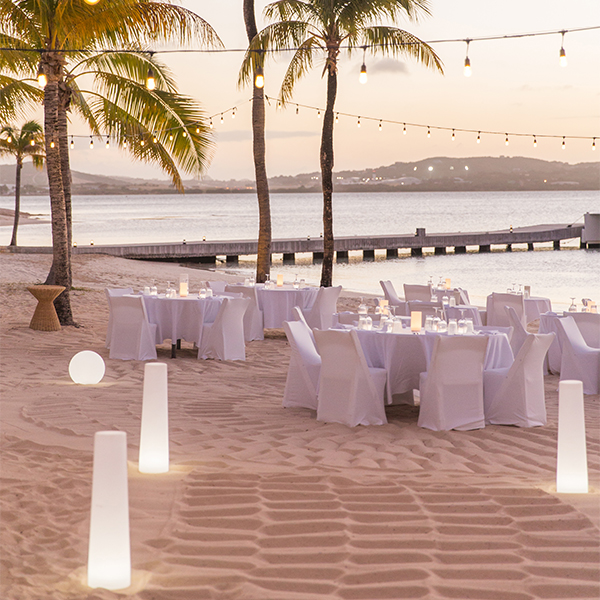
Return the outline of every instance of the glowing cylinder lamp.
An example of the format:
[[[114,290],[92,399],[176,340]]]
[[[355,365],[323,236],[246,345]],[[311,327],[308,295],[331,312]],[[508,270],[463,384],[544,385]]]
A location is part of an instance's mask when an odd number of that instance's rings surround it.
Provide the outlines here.
[[[92,495],[87,578],[89,587],[117,590],[129,587],[131,583],[131,570],[127,468],[127,440],[125,432],[115,431],[99,431],[94,436],[94,449]]]
[[[179,293],[180,297],[186,297],[188,296],[189,284],[189,278],[188,274],[181,274],[179,278]]]
[[[420,332],[422,323],[422,311],[411,311],[411,332]]]
[[[583,382],[576,380],[562,380],[559,384],[558,442],[557,457],[557,493],[588,493],[588,477],[584,412]]]
[[[277,285],[278,287],[282,287],[284,282],[283,275],[284,274],[278,274],[277,277]]]
[[[446,289],[450,289],[451,287],[451,280],[450,278],[446,278],[445,281],[445,287]]]
[[[101,381],[105,373],[105,364],[101,356],[95,352],[86,350],[80,352],[73,356],[69,364],[69,374],[74,383],[89,385],[97,384]]]
[[[145,365],[143,392],[139,462],[139,471],[143,473],[164,473],[169,471],[169,447],[167,365],[163,363],[149,363]]]

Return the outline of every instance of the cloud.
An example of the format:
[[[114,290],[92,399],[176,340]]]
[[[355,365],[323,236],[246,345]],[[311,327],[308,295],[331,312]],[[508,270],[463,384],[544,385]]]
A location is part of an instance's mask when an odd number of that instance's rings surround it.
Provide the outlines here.
[[[406,63],[390,58],[384,58],[371,65],[367,64],[368,74],[387,73],[395,73],[408,74],[409,70]]]

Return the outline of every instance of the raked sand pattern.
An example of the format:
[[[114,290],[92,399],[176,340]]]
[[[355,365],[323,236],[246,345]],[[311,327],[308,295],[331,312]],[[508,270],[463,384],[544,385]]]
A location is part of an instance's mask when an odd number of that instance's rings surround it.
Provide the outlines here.
[[[76,257],[73,308],[82,326],[48,334],[27,329],[36,303],[25,286],[43,280],[51,257],[0,254],[2,426],[1,548],[0,597],[7,600],[103,600],[123,597],[144,600],[209,600],[400,599],[405,598],[482,600],[593,599],[600,597],[599,491],[600,487],[599,397],[585,396],[591,494],[558,496],[554,491],[556,457],[557,377],[546,378],[549,425],[532,429],[493,426],[473,432],[433,432],[416,427],[417,408],[402,406],[388,408],[388,426],[351,428],[316,422],[313,412],[280,407],[290,350],[281,331],[270,332],[265,341],[248,344],[246,363],[198,361],[188,345],[171,361],[167,344],[159,349],[159,359],[169,365],[171,472],[165,475],[141,475],[137,469],[143,363],[109,360],[104,340],[108,312],[103,290],[106,285],[140,287],[152,277],[175,280],[182,268],[101,257]],[[85,586],[93,433],[107,428],[127,431],[129,446],[129,481],[133,584],[124,591],[91,590]],[[69,380],[66,367],[72,355],[83,348],[99,352],[107,361],[107,375],[98,386],[80,387]],[[194,290],[208,273],[187,268]]]

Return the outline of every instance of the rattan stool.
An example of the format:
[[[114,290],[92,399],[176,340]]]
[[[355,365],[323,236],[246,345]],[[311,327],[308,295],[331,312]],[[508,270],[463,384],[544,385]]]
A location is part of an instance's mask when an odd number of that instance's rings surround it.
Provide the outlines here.
[[[66,288],[64,286],[50,285],[35,285],[27,288],[34,297],[39,301],[30,323],[29,327],[35,330],[48,331],[60,331],[61,327],[53,302]]]

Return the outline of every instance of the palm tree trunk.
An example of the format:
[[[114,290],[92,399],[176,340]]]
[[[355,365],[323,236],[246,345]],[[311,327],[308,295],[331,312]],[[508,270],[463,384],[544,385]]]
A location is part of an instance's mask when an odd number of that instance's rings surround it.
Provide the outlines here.
[[[55,300],[55,305],[59,319],[62,325],[74,325],[70,303],[70,291],[72,279],[68,241],[68,232],[66,211],[61,168],[59,132],[58,127],[58,106],[59,102],[58,85],[58,79],[55,75],[51,75],[45,88],[44,99],[44,121],[46,160],[51,206],[52,234],[53,246],[53,262],[52,267],[54,283],[66,287],[65,291]]]
[[[271,241],[272,237],[269,190],[266,166],[265,121],[264,90],[253,85],[252,123],[253,137],[253,153],[255,169],[255,174],[259,213],[259,226],[256,282],[261,283],[266,280],[266,276],[270,273],[271,255]],[[257,33],[254,8],[254,0],[244,0],[243,11],[248,40],[251,41]]]
[[[72,223],[71,186],[72,180],[70,166],[70,162],[68,138],[68,125],[67,112],[69,108],[71,92],[64,83],[59,86],[59,99],[58,114],[59,144],[61,167],[67,224],[69,253],[71,253],[72,243]]]
[[[324,251],[320,285],[324,287],[332,286],[334,247],[332,203],[333,187],[333,174],[334,159],[333,144],[334,108],[337,91],[337,72],[334,65],[328,68],[327,89],[327,103],[323,122],[320,155],[321,173],[323,197],[323,237]]]
[[[17,233],[19,221],[20,213],[20,192],[21,182],[22,160],[20,156],[17,157],[16,173],[15,184],[15,210],[12,234],[9,246],[17,246]]]

